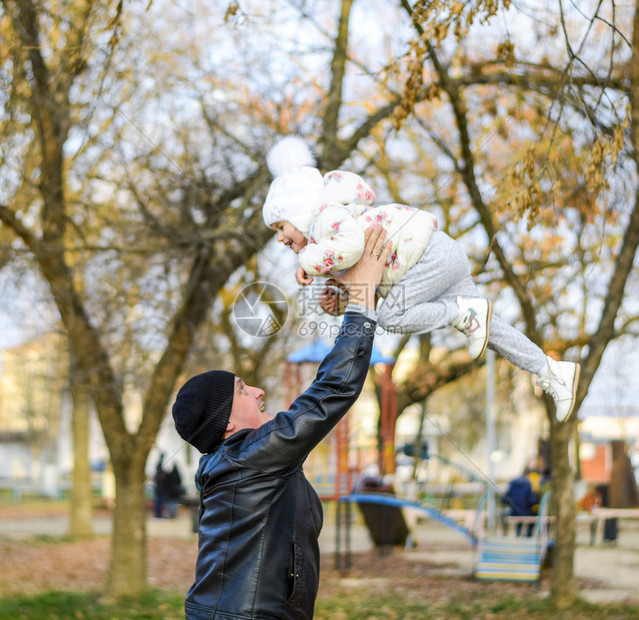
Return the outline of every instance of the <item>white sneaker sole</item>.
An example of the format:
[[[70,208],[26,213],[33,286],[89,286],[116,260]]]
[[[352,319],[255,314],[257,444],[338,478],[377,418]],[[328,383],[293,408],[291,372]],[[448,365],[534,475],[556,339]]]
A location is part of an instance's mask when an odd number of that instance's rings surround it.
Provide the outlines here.
[[[572,390],[572,401],[571,406],[569,410],[563,419],[557,418],[560,423],[565,422],[571,415],[574,409],[574,407],[578,385],[580,377],[580,364],[575,362],[575,372],[573,377]]]
[[[478,359],[484,354],[488,344],[490,332],[490,324],[492,316],[492,300],[487,300],[488,305],[486,323],[486,335],[483,347],[481,351],[474,359]]]

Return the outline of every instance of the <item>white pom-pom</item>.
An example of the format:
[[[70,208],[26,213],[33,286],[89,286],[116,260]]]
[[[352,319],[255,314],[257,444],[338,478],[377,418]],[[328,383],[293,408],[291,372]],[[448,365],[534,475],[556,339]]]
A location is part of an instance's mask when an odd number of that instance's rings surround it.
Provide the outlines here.
[[[274,177],[278,177],[288,169],[303,166],[315,166],[315,159],[307,144],[298,136],[292,135],[284,138],[271,148],[267,156],[267,165],[271,173]]]

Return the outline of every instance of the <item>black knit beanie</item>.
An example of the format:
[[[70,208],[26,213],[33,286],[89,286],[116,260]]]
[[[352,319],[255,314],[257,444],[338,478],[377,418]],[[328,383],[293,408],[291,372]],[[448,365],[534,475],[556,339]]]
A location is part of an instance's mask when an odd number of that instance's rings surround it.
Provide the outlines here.
[[[197,375],[188,380],[179,391],[172,409],[172,413],[177,431],[182,438],[203,453],[211,453],[222,440],[230,416],[235,387],[235,375],[231,372],[220,370],[214,370]]]

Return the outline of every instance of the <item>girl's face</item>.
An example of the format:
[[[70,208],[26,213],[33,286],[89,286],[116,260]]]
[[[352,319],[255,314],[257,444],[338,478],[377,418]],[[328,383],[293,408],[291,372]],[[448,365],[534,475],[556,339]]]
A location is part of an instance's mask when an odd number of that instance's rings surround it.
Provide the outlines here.
[[[289,247],[297,254],[301,249],[307,245],[307,239],[297,228],[287,221],[279,221],[272,224],[272,228],[278,232],[277,241]]]

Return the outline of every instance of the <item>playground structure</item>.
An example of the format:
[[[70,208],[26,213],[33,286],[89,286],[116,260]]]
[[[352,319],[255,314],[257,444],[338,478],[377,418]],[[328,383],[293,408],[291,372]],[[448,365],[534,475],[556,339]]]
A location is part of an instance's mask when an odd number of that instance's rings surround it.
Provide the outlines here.
[[[486,488],[473,509],[455,510],[451,501],[457,492],[452,472],[439,506],[401,498],[392,493],[360,492],[354,483],[355,477],[362,471],[360,453],[356,451],[357,463],[353,463],[352,437],[347,415],[338,425],[327,443],[323,447],[324,457],[333,460],[330,477],[318,491],[322,500],[336,502],[335,564],[337,569],[350,568],[352,505],[357,504],[374,544],[383,554],[396,546],[412,547],[412,536],[404,514],[408,510],[417,518],[432,519],[455,531],[468,541],[473,558],[473,578],[482,581],[508,581],[528,583],[539,582],[542,566],[553,543],[550,532],[553,519],[548,515],[549,494],[544,494],[535,517],[508,517],[498,524],[494,524],[494,504],[492,508],[492,520],[488,516],[489,494]],[[370,463],[370,453],[375,452],[380,478],[395,473],[396,456],[395,429],[397,420],[396,391],[392,378],[395,360],[382,356],[374,350],[371,364],[379,374],[379,440],[366,456]],[[331,347],[315,340],[311,345],[287,357],[286,386],[289,403],[299,392],[302,365],[319,363]],[[475,483],[486,483],[486,477],[478,470],[463,467],[437,454],[429,454],[427,460],[436,459]],[[532,536],[509,536],[504,524],[515,519],[533,525]],[[624,496],[628,493],[627,468],[624,460],[623,477],[611,476],[611,490],[623,489]],[[620,450],[615,445],[615,457]]]
[[[541,499],[537,516],[530,518],[516,518],[522,525],[526,520],[534,526],[531,536],[508,537],[504,529],[488,534],[484,530],[485,520],[483,516],[486,494],[483,495],[478,507],[476,520],[477,534],[473,575],[475,579],[482,581],[497,581],[538,582],[541,576],[541,570],[551,543],[549,534],[550,520],[548,513],[550,494],[548,491]]]
[[[337,569],[348,569],[351,565],[351,526],[353,519],[351,506],[356,503],[361,510],[372,538],[381,553],[386,553],[394,546],[409,546],[410,531],[403,516],[403,510],[413,510],[416,515],[432,519],[454,530],[468,541],[473,555],[473,577],[480,581],[507,581],[525,583],[535,583],[539,581],[547,552],[552,544],[549,535],[550,520],[548,513],[550,494],[546,493],[540,503],[538,516],[531,518],[534,528],[530,537],[508,536],[505,529],[499,528],[489,534],[486,530],[486,506],[488,493],[484,492],[479,500],[472,519],[468,519],[462,524],[455,518],[436,508],[390,495],[378,493],[356,493],[341,497],[337,504],[335,554],[335,565]],[[368,510],[371,506],[378,508],[374,513]]]
[[[351,562],[351,527],[353,522],[352,505],[357,504],[374,544],[384,554],[394,547],[401,546],[411,550],[415,542],[404,516],[405,511],[412,511],[414,515],[434,520],[454,530],[468,541],[472,557],[472,577],[479,581],[497,581],[539,584],[543,568],[554,545],[553,532],[554,517],[549,513],[551,494],[547,491],[541,499],[535,516],[502,516],[491,526],[487,508],[489,492],[487,487],[479,499],[474,510],[453,510],[404,499],[385,493],[355,493],[341,497],[337,504],[335,552],[335,566],[339,569],[349,569]],[[639,520],[639,509],[594,508],[591,514],[577,514],[577,523],[595,524],[601,531],[608,520]],[[521,536],[528,526],[531,533]]]
[[[478,542],[471,529],[460,525],[457,521],[447,516],[435,508],[415,502],[402,499],[388,494],[372,493],[354,493],[340,498],[337,503],[336,527],[335,562],[337,569],[350,568],[351,558],[351,530],[352,516],[351,507],[354,502],[362,509],[369,531],[376,545],[384,552],[395,546],[404,545],[409,538],[410,534],[402,511],[407,508],[415,510],[417,514],[423,515],[436,520],[455,530],[470,541],[472,546]],[[382,509],[373,513],[365,511],[367,506],[375,506]]]
[[[350,566],[350,542],[351,506],[355,502],[363,514],[368,530],[376,545],[382,549],[409,543],[410,533],[402,510],[410,508],[417,514],[436,520],[453,529],[468,540],[473,548],[477,546],[478,541],[470,526],[460,525],[454,517],[443,514],[439,508],[400,498],[391,494],[354,492],[354,476],[362,471],[360,461],[354,469],[349,463],[350,437],[349,417],[345,416],[336,427],[328,442],[318,447],[324,460],[334,458],[333,480],[319,489],[322,501],[336,501],[336,566],[342,567],[342,547],[345,551],[345,567]],[[377,466],[380,480],[396,471],[395,430],[397,421],[396,390],[392,378],[395,360],[381,355],[374,347],[370,363],[380,373],[379,382],[380,397],[379,442],[377,446]],[[288,404],[301,390],[303,365],[320,363],[331,348],[318,338],[308,345],[288,356],[285,374],[285,383]],[[471,481],[476,481],[475,473],[437,455],[431,455],[447,465],[460,471]],[[443,501],[448,505],[453,494],[453,487],[450,481]]]

